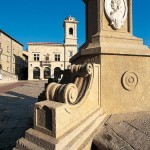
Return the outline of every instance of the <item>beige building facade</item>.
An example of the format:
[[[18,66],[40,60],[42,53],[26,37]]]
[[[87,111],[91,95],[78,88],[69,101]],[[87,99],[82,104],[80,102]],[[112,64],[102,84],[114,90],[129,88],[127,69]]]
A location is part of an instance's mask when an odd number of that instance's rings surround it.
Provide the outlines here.
[[[0,73],[1,71],[0,79],[1,83],[7,75],[8,76],[10,77],[9,79],[11,82],[11,78],[14,79],[12,77],[17,78],[19,77],[17,76],[21,74],[20,70],[24,65],[24,63],[23,58],[24,60],[23,53],[23,45],[19,42],[6,33],[4,31],[0,30],[0,49],[1,53],[0,58]],[[3,75],[2,73],[3,71]]]
[[[32,80],[43,79],[41,80],[47,79],[51,77],[54,77],[54,70],[55,72],[66,69],[70,67],[69,59],[77,52],[77,23],[76,19],[70,16],[64,20],[64,25],[63,23],[64,29],[64,42],[63,44],[59,43],[45,42],[32,42],[28,43],[28,51],[29,55],[28,66],[28,80]]]

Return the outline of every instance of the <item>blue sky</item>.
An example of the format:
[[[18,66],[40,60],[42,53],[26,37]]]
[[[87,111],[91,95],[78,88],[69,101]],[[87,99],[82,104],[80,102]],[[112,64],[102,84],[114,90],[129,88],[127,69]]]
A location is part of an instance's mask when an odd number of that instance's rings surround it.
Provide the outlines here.
[[[66,17],[71,16],[75,17],[79,21],[78,26],[78,42],[81,46],[85,41],[85,8],[84,3],[80,0],[1,0],[0,17],[0,29],[1,29],[24,45],[24,49],[26,49],[26,43],[29,42],[45,41],[46,42],[58,42],[62,43],[64,38],[63,21]],[[133,34],[138,37],[143,39],[145,44],[150,47],[150,9],[149,11],[150,1],[148,0],[133,0]]]

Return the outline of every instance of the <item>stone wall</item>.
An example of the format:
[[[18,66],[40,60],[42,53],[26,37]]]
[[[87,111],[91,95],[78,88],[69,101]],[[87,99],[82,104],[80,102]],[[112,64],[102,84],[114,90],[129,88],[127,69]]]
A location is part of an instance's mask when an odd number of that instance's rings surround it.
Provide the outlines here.
[[[0,61],[2,65],[2,69],[10,73],[14,74],[18,74],[19,72],[18,73],[19,67],[20,64],[21,66],[23,59],[23,54],[22,56],[23,50],[23,45],[11,37],[6,33],[5,32],[0,30],[1,36],[0,34],[0,39],[1,47],[3,51],[1,55],[1,57]]]

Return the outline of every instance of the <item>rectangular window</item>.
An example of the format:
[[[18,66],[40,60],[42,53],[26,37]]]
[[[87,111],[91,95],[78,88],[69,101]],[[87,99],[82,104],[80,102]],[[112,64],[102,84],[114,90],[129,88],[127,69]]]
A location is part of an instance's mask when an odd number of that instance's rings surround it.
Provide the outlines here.
[[[39,54],[37,54],[37,61],[39,61]]]
[[[38,54],[34,54],[34,61],[39,61],[40,59],[40,55]]]
[[[60,61],[60,54],[55,54],[55,61]]]
[[[58,55],[58,61],[60,61],[60,55]]]
[[[0,44],[0,49],[1,47],[1,42]]]
[[[7,67],[7,72],[9,72],[9,67]]]
[[[34,61],[36,61],[36,54],[34,54]]]

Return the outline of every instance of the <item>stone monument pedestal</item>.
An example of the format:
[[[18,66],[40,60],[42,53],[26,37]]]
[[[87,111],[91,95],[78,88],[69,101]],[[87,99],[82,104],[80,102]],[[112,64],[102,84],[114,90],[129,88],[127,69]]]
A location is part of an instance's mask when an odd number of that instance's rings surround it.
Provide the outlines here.
[[[147,46],[144,46],[142,40],[133,36],[132,33],[132,0],[84,0],[86,7],[86,36],[87,40],[86,43],[81,46],[78,53],[70,59],[72,66],[70,72],[58,83],[50,83],[45,91],[47,100],[35,104],[34,111],[34,127],[26,132],[26,136],[17,142],[16,148],[22,150],[29,150],[33,149],[40,150],[44,149],[51,150],[90,150],[92,141],[97,131],[107,119],[109,115],[133,112],[146,111],[150,110],[149,96],[150,80],[150,67],[150,52]],[[66,78],[70,79],[70,82],[64,82]]]

